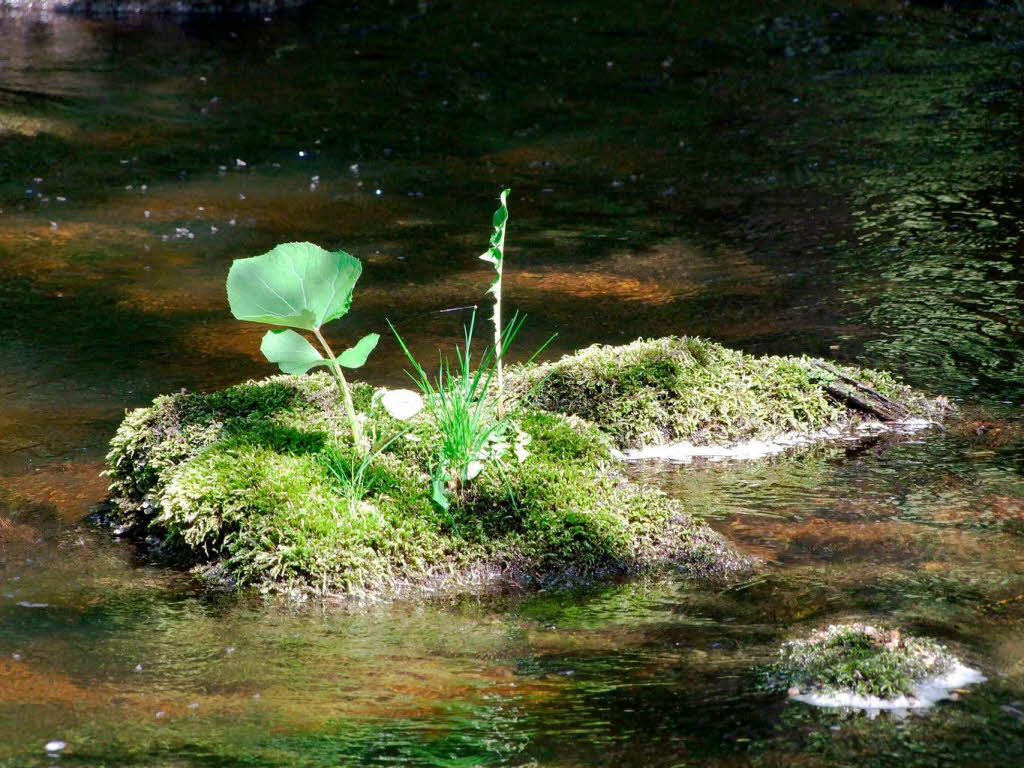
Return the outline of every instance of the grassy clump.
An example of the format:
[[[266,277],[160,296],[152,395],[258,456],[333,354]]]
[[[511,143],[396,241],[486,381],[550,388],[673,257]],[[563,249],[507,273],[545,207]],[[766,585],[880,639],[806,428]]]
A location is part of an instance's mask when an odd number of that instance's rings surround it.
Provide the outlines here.
[[[816,365],[812,358],[755,357],[694,337],[667,337],[648,340],[640,339],[624,346],[595,345],[553,363],[517,368],[510,375],[513,390],[521,394],[531,392],[530,405],[546,410],[575,415],[600,425],[621,448],[689,441],[699,444],[723,444],[748,439],[773,437],[789,431],[805,432],[848,423],[859,416],[827,394],[824,387],[834,376]],[[844,367],[841,371],[906,404],[922,416],[930,414],[930,405],[926,399],[884,373]]]
[[[279,376],[206,395],[180,394],[158,398],[151,407],[130,412],[114,437],[107,459],[117,523],[141,536],[159,538],[162,547],[239,585],[257,585],[265,589],[355,595],[399,592],[411,587],[456,588],[478,583],[572,583],[671,564],[702,575],[732,570],[747,564],[724,540],[686,512],[679,501],[626,480],[615,471],[610,439],[593,425],[570,416],[527,410],[518,415],[519,426],[530,434],[532,456],[525,462],[506,461],[504,471],[491,463],[449,510],[442,511],[430,500],[430,464],[439,436],[426,413],[406,423],[410,432],[373,457],[366,471],[370,490],[362,501],[349,504],[336,463],[352,455],[352,437],[339,410],[336,386],[324,373],[300,377]],[[401,425],[376,408],[367,427],[392,435]],[[373,390],[358,383],[353,389],[357,410],[367,411]]]
[[[800,693],[822,692],[826,693],[847,692],[886,699],[912,695],[915,686],[927,679],[943,674],[953,666],[955,658],[938,643],[928,639],[904,636],[897,630],[884,630],[865,624],[832,625],[815,633],[810,638],[786,642],[780,651],[780,660],[773,671],[773,676],[780,685],[798,689]]]

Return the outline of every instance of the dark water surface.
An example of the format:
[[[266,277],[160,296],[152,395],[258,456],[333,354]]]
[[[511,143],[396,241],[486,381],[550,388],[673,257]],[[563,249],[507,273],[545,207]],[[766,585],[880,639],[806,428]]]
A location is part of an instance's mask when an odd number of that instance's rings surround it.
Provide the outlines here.
[[[0,765],[46,765],[45,742],[66,741],[61,765],[220,766],[361,765],[904,766],[1024,764],[1024,516],[1022,164],[1024,21],[1012,2],[1000,9],[941,11],[941,3],[820,2],[454,3],[325,4],[275,19],[121,22],[0,15]],[[664,578],[581,592],[338,610],[200,593],[187,575],[150,564],[82,519],[105,492],[101,458],[124,410],[181,387],[205,391],[271,372],[258,352],[260,328],[236,323],[228,313],[223,282],[231,260],[288,240],[310,240],[358,254],[366,265],[351,314],[331,332],[352,339],[394,320],[422,352],[451,344],[463,316],[435,310],[481,301],[488,266],[479,261],[497,191],[512,186],[506,300],[531,316],[521,350],[558,331],[552,356],[587,344],[674,333],[700,334],[749,351],[817,354],[889,369],[964,406],[963,422],[910,439],[804,451],[751,466],[638,467],[768,564],[751,582],[724,587]],[[757,670],[787,636],[847,618],[886,621],[948,642],[990,678],[958,700],[905,720],[812,710],[760,691]],[[399,350],[384,342],[364,372],[376,383],[401,381]]]

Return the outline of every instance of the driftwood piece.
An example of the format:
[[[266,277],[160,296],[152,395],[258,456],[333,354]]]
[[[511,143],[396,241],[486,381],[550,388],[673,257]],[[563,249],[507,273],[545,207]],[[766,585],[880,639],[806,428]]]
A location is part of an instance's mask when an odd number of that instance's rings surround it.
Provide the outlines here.
[[[844,374],[833,366],[819,361],[816,366],[835,377],[833,381],[823,384],[825,391],[834,398],[853,408],[886,422],[897,421],[904,421],[912,417],[912,412],[907,406]]]

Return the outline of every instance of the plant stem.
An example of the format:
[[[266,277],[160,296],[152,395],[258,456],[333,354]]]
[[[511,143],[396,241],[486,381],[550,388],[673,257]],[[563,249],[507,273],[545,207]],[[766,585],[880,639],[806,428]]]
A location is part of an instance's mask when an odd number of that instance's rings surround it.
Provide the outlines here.
[[[507,220],[502,226],[501,237],[497,247],[503,256],[496,265],[497,279],[495,286],[494,326],[495,338],[494,347],[497,363],[496,367],[498,395],[497,416],[499,420],[503,420],[505,413],[503,390],[503,359],[501,311],[503,262],[504,254],[505,235],[507,226]]]
[[[331,368],[337,379],[342,393],[345,410],[350,423],[354,442],[355,450],[361,451],[361,429],[356,414],[349,387],[338,362],[332,350],[318,328],[312,328],[313,332],[327,354],[332,364]]]

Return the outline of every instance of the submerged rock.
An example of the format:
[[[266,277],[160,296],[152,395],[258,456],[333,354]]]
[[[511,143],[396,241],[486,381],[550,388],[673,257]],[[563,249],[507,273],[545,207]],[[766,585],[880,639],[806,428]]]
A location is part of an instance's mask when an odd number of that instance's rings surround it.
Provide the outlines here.
[[[822,707],[841,707],[873,711],[922,709],[933,705],[939,700],[955,697],[954,690],[986,679],[979,671],[967,667],[942,645],[930,639],[908,636],[895,629],[888,630],[865,624],[829,625],[807,638],[789,641],[780,649],[780,660],[769,673],[774,686],[785,690],[791,699]]]

